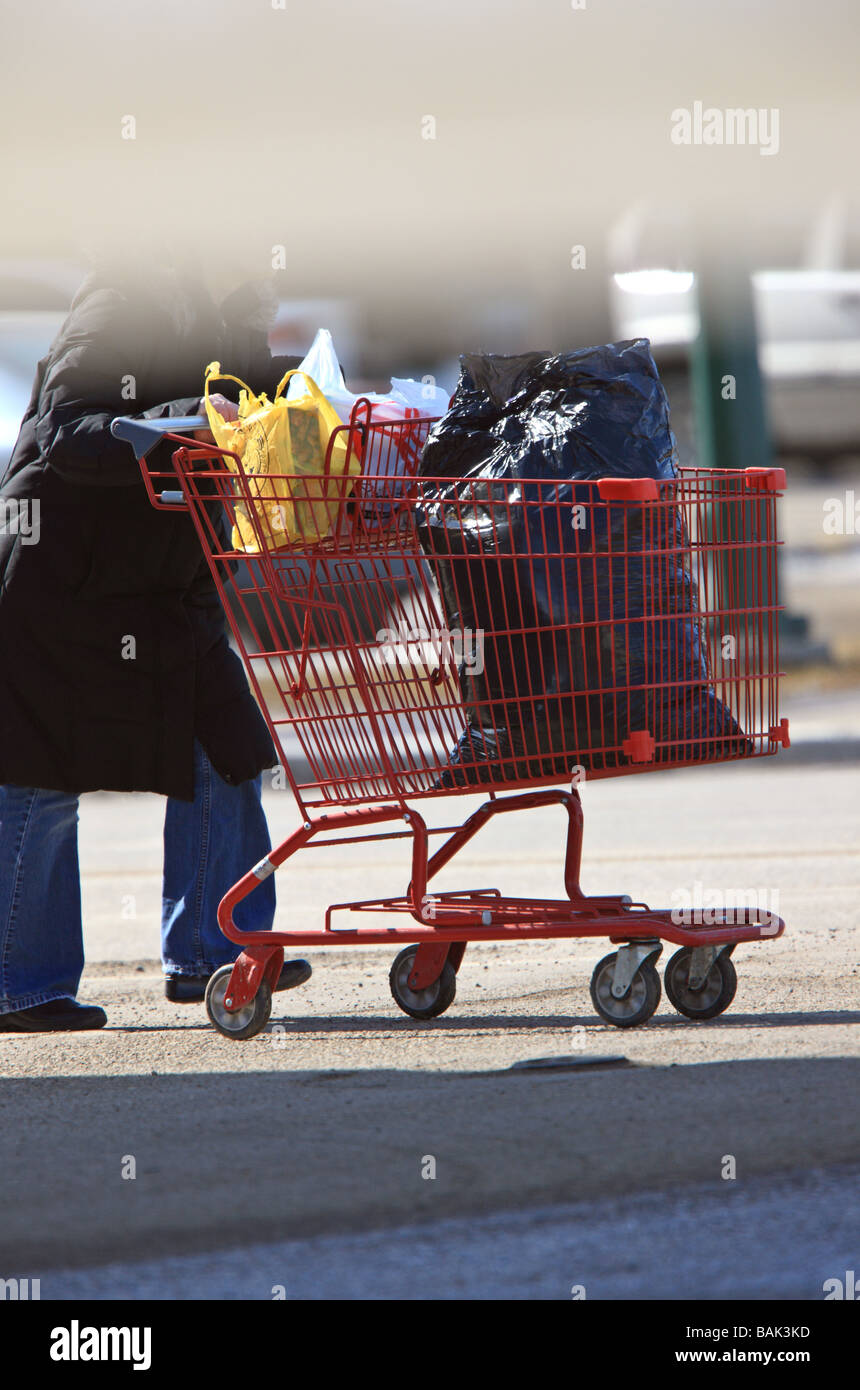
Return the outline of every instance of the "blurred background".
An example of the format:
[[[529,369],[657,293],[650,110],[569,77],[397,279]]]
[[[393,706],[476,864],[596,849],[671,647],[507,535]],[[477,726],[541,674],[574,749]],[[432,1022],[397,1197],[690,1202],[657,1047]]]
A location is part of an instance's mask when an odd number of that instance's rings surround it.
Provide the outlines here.
[[[107,252],[133,261],[151,247],[180,248],[227,283],[272,274],[281,304],[271,343],[280,351],[305,351],[319,326],[331,329],[351,387],[385,386],[390,376],[432,376],[451,390],[460,351],[563,350],[634,335],[649,337],[666,384],[682,459],[742,467],[776,461],[787,468],[784,656],[796,693],[828,696],[831,714],[854,737],[860,681],[860,514],[860,203],[853,178],[860,125],[856,69],[860,16],[855,0],[725,0],[718,6],[697,0],[386,0],[255,1],[88,0],[73,9],[6,0],[6,51],[23,59],[7,65],[2,92],[4,215],[0,232],[0,465],[13,445],[34,372],[92,259]],[[710,119],[734,110],[745,113],[743,143]],[[689,144],[680,140],[684,112],[690,115]]]

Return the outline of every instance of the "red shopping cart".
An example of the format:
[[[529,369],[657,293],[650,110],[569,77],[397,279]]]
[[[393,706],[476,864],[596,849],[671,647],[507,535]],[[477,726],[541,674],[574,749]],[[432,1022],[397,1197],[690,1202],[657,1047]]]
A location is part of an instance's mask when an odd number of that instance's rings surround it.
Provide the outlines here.
[[[359,400],[348,423],[333,434],[323,482],[329,502],[325,535],[273,550],[265,510],[309,496],[309,478],[284,474],[261,482],[243,473],[237,457],[183,436],[203,420],[115,421],[114,431],[134,444],[153,506],[189,511],[298,807],[299,826],[227,892],[218,910],[220,928],[242,953],[210,979],[206,1002],[210,1020],[227,1038],[250,1038],[266,1026],[285,947],[390,944],[401,947],[389,972],[392,998],[413,1019],[431,1019],[450,1007],[468,942],[603,936],[616,948],[595,967],[590,994],[599,1016],[620,1028],[641,1024],[654,1013],[662,993],[656,963],[666,941],[678,946],[663,974],[673,1007],[691,1019],[711,1019],[730,1005],[737,985],[731,953],[739,942],[777,938],[785,924],[762,907],[696,914],[648,907],[625,896],[586,896],[580,886],[583,817],[577,782],[664,768],[770,756],[789,743],[787,721],[778,719],[777,503],[786,482],[782,469],[683,469],[666,481],[611,479],[576,485],[576,504],[585,515],[572,556],[562,489],[539,479],[499,498],[482,481],[418,476],[418,462],[431,420],[374,421],[369,403]],[[301,849],[411,839],[411,879],[397,896],[330,904],[319,927],[243,933],[233,922],[236,905]],[[433,892],[433,881],[482,828],[503,813],[553,805],[567,812],[562,897],[542,899],[507,896],[495,887]],[[491,595],[495,619],[484,660],[515,674],[501,694],[476,676],[448,627],[453,561],[460,593]],[[424,801],[478,794],[486,799],[462,821],[430,828],[418,808]],[[527,591],[550,577],[565,589],[562,617],[537,631]],[[329,464],[336,434],[363,463],[360,477],[333,477]],[[505,555],[502,534],[520,508],[528,555]],[[170,472],[149,462],[151,444],[166,437],[176,445]],[[236,549],[236,511],[254,527],[257,548]],[[634,636],[640,650],[664,653],[635,671],[626,658]],[[611,605],[588,605],[583,583],[610,586]],[[427,545],[427,516],[433,508],[445,544]],[[566,693],[561,667],[579,672],[583,687]],[[389,914],[392,925],[362,925],[362,914]],[[464,544],[466,520],[481,533],[478,545]],[[635,609],[623,606],[628,587],[639,595]]]

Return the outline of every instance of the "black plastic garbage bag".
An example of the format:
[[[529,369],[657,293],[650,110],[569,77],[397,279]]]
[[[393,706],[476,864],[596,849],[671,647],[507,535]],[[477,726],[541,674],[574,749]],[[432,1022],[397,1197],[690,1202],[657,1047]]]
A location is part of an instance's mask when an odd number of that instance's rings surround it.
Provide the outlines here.
[[[448,413],[433,429],[424,448],[418,525],[423,547],[433,561],[449,629],[483,633],[483,662],[461,667],[460,678],[468,724],[450,758],[442,785],[568,777],[573,768],[605,772],[631,767],[629,735],[646,731],[655,742],[657,763],[741,756],[749,748],[738,725],[710,688],[693,581],[685,565],[683,524],[678,509],[625,502],[595,505],[596,490],[585,483],[605,477],[668,479],[675,477],[675,442],[669,425],[668,402],[646,339],[549,356],[536,352],[518,356],[466,355]]]

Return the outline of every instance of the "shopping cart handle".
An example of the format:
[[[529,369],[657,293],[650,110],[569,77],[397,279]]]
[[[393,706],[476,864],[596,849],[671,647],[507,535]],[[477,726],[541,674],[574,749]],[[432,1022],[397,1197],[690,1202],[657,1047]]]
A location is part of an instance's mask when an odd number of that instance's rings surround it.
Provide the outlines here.
[[[167,434],[184,434],[195,430],[208,429],[208,421],[203,415],[182,417],[169,417],[151,420],[129,417],[116,417],[111,424],[111,434],[130,443],[139,461]]]

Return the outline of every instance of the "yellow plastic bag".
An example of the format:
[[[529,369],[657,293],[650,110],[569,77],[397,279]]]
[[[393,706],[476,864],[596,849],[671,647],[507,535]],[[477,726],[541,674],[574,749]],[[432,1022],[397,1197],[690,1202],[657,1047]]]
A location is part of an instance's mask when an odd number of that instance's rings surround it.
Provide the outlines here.
[[[261,538],[265,549],[277,549],[291,545],[316,543],[330,534],[342,502],[353,488],[350,479],[362,471],[356,452],[349,456],[347,431],[342,431],[336,438],[326,474],[325,464],[331,433],[343,423],[315,382],[303,372],[308,394],[288,403],[282,392],[298,368],[285,373],[271,402],[264,393],[258,396],[237,378],[220,372],[220,363],[214,361],[206,369],[204,396],[209,425],[218,446],[239,456],[242,473],[249,481],[251,506],[244,500],[235,504],[234,548],[258,554]],[[237,421],[226,421],[209,401],[210,383],[220,380],[232,380],[241,387]],[[229,459],[230,468],[238,472],[234,460]]]

